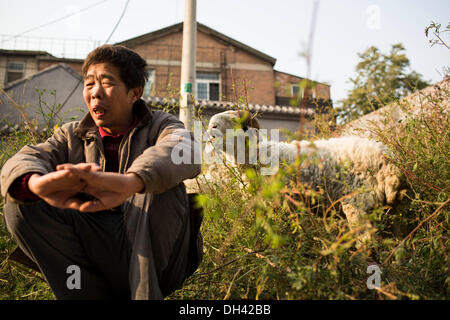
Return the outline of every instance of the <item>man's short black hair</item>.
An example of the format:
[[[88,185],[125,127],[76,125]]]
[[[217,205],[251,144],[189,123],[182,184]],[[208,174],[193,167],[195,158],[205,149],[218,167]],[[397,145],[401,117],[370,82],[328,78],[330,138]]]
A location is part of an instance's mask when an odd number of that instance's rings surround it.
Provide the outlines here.
[[[94,64],[103,63],[110,63],[119,69],[121,80],[124,82],[128,89],[132,89],[138,87],[144,87],[149,75],[148,71],[146,69],[147,63],[141,56],[132,50],[120,45],[103,45],[90,52],[84,62],[82,69],[83,77],[85,77],[90,66]]]

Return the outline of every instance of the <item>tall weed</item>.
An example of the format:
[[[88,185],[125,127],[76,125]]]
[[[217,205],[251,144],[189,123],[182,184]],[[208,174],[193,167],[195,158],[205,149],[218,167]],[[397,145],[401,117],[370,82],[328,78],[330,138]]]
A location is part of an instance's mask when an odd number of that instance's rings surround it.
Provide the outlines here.
[[[337,202],[330,205],[325,190],[317,190],[288,177],[296,174],[297,164],[282,167],[277,175],[268,177],[250,169],[245,172],[246,181],[235,179],[243,173],[224,170],[224,179],[204,184],[197,203],[204,208],[205,219],[202,228],[204,239],[204,260],[199,269],[172,298],[199,299],[448,299],[450,295],[449,250],[450,246],[449,183],[450,174],[449,157],[450,143],[448,113],[448,92],[438,90],[430,99],[433,107],[417,114],[409,113],[405,120],[395,125],[395,130],[386,127],[374,128],[375,137],[386,145],[392,152],[385,156],[400,168],[404,174],[408,190],[395,208],[377,208],[368,216],[376,230],[370,230],[375,237],[363,246],[356,245],[356,230],[350,230]],[[377,264],[381,271],[381,286],[372,290],[368,288],[368,266]],[[323,116],[316,138],[330,137],[335,131],[323,124],[334,123]],[[392,227],[398,225],[402,232],[393,232]]]

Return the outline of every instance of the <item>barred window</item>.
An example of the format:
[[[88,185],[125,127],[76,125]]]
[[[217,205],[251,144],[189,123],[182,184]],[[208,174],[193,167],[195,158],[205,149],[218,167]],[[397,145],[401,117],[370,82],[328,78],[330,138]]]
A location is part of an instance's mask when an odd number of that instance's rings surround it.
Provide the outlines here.
[[[220,101],[220,78],[219,73],[211,72],[197,71],[196,75],[197,89],[197,99],[202,100],[207,100]]]
[[[25,66],[24,62],[11,61],[13,62],[7,62],[6,82],[7,83],[20,79],[24,77],[24,72]]]

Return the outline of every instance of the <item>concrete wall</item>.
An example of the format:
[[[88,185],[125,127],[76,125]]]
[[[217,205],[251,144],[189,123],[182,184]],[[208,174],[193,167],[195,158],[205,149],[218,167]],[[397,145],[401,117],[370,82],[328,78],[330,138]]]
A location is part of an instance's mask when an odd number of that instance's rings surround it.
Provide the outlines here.
[[[4,88],[8,95],[0,94],[0,106],[1,126],[8,123],[13,125],[23,123],[25,118],[29,120],[33,120],[41,129],[47,126],[50,119],[47,113],[55,113],[58,104],[63,104],[73,90],[73,94],[55,116],[53,123],[48,124],[52,126],[60,121],[67,122],[74,120],[79,120],[87,111],[82,95],[83,84],[79,75],[67,65],[60,64],[44,70],[24,80],[19,80]],[[16,106],[11,100],[12,98],[20,107]]]
[[[24,63],[24,77],[28,77],[38,72],[39,70],[37,61],[35,56],[8,56],[0,56],[0,87],[5,87],[8,85],[7,80],[7,62],[19,62]]]

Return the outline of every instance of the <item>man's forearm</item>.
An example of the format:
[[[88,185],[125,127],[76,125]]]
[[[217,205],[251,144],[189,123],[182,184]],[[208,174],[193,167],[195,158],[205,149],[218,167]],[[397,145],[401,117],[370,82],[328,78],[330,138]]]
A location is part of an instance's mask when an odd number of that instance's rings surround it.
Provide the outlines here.
[[[163,132],[155,145],[148,148],[140,155],[136,158],[127,170],[127,173],[134,173],[140,176],[144,182],[145,186],[145,192],[155,193],[156,194],[164,192],[182,182],[183,180],[193,178],[201,172],[201,147],[195,139],[192,133],[182,128],[174,127],[172,128],[166,128]],[[182,151],[183,157],[179,156]]]
[[[31,192],[36,195],[39,195],[41,190],[36,187],[37,183],[36,182],[42,175],[40,174],[34,173],[29,177],[27,186],[30,191]]]
[[[143,180],[137,174],[133,173],[129,173],[125,175],[129,181],[129,189],[132,194],[144,192],[145,186]]]

